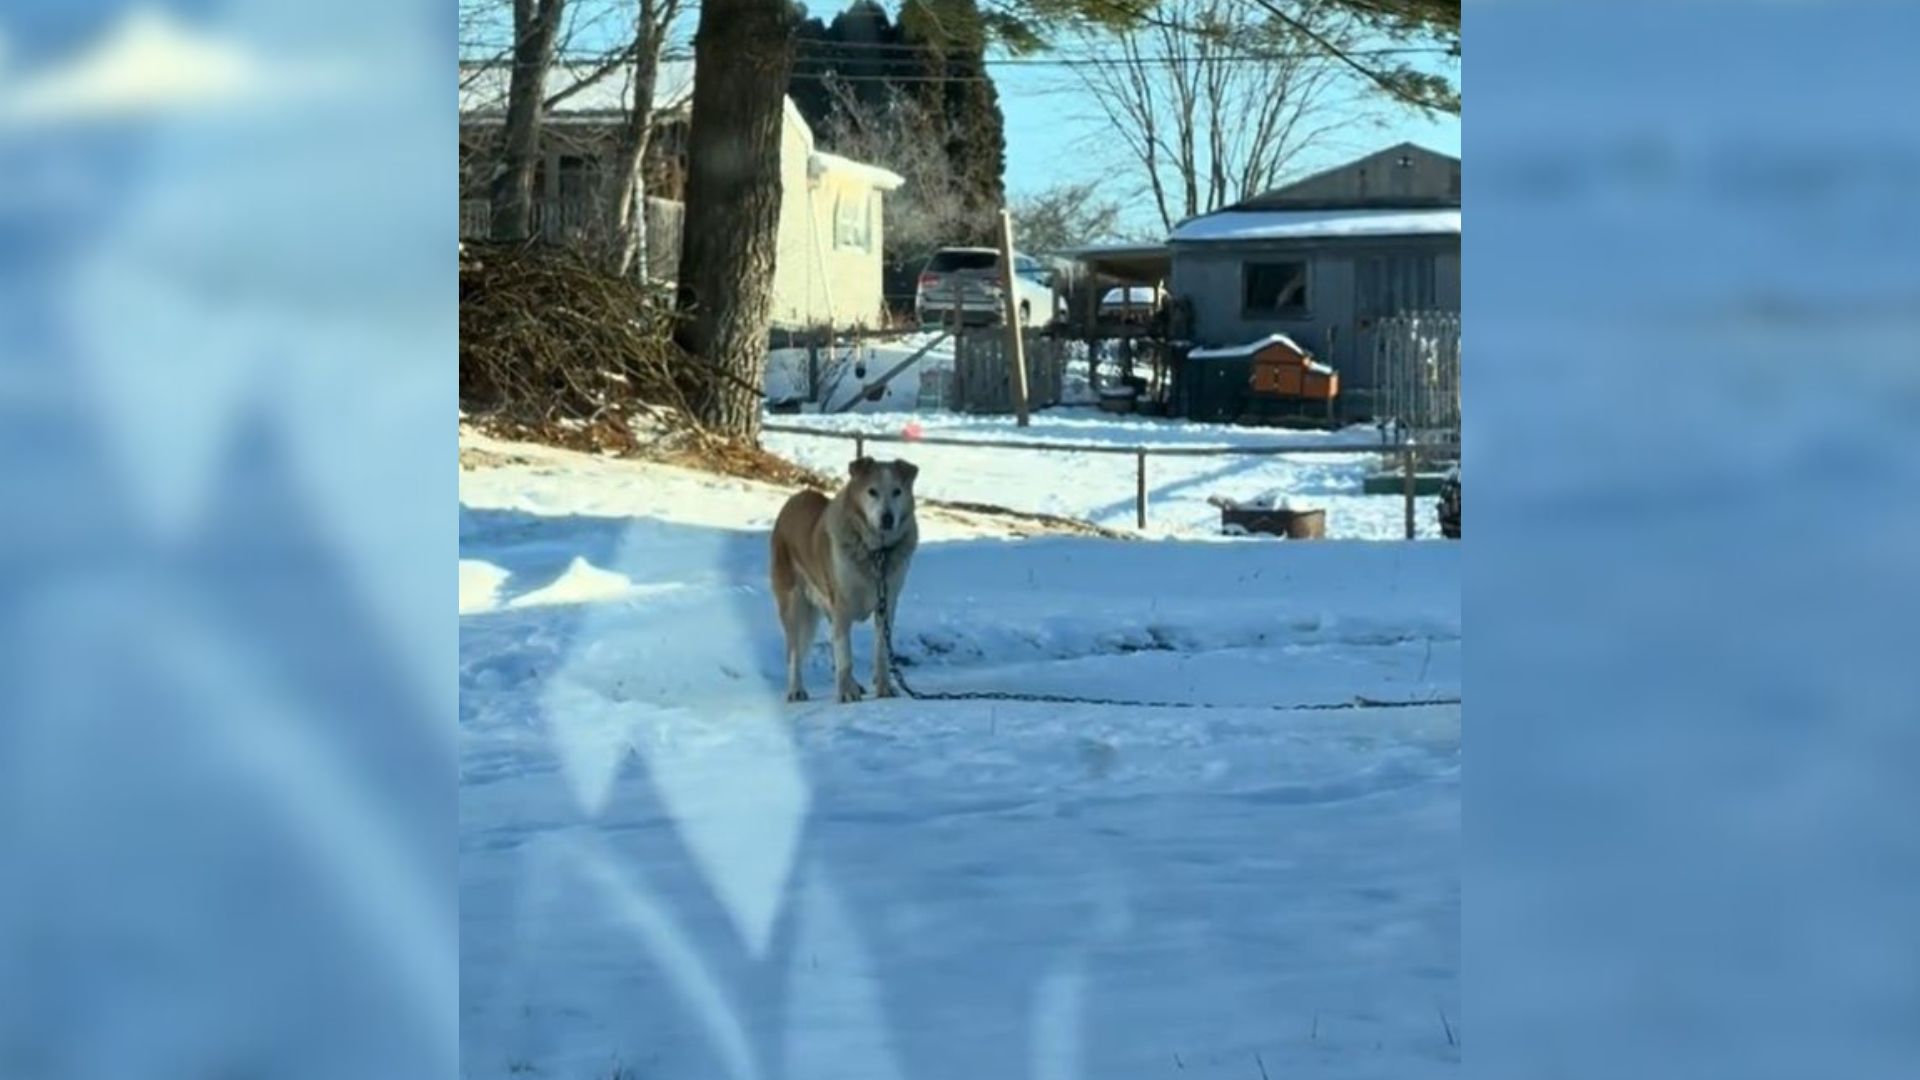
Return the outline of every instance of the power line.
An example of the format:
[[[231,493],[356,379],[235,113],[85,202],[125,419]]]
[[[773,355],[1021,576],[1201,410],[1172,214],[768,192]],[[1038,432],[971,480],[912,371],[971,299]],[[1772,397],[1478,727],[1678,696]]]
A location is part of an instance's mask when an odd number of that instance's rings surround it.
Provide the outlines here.
[[[1310,50],[1181,56],[1120,56],[988,57],[975,61],[987,67],[1016,67],[1023,66],[1069,68],[1086,66],[1195,64],[1204,62],[1265,63],[1328,57],[1332,54],[1324,50]],[[1344,55],[1355,57],[1372,57],[1426,55],[1452,55],[1452,49],[1445,47],[1414,47],[1410,46],[1347,50]],[[914,63],[917,58],[904,56],[875,58],[801,54],[794,59],[797,65],[831,65],[853,61],[864,63]],[[621,50],[568,50],[556,53],[556,61],[572,62],[605,60]],[[691,61],[695,56],[690,52],[676,51],[661,54],[661,61]]]

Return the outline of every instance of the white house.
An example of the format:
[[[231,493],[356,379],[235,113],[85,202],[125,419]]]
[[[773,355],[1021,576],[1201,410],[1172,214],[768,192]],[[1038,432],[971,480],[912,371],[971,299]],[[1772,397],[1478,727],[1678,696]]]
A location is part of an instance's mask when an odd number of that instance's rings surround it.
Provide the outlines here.
[[[881,257],[882,199],[904,181],[896,173],[818,150],[813,133],[791,100],[786,99],[781,154],[782,199],[774,287],[774,323],[783,328],[879,326],[884,318]],[[632,106],[631,67],[557,63],[548,74],[546,92],[550,102],[542,132],[542,159],[536,171],[534,229],[550,242],[566,243],[590,233],[606,214],[602,193],[603,163],[611,159],[618,130]],[[649,272],[671,279],[678,264],[680,218],[686,180],[685,151],[694,75],[691,61],[662,63],[652,104],[655,112],[652,142],[643,168],[648,179]],[[463,237],[485,236],[488,224],[487,187],[497,160],[497,141],[504,122],[509,70],[503,65],[461,65],[460,76],[461,230]]]

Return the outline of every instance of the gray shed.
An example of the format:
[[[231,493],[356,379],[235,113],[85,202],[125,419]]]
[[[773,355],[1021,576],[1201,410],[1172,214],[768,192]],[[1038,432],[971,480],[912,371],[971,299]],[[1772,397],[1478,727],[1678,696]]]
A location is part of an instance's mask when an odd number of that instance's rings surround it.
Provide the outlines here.
[[[1184,308],[1184,335],[1200,346],[1231,346],[1283,332],[1340,371],[1342,414],[1370,416],[1373,386],[1371,326],[1381,317],[1417,310],[1460,311],[1460,215],[1458,160],[1408,145],[1394,147],[1229,208],[1183,221],[1171,234],[1171,297]]]

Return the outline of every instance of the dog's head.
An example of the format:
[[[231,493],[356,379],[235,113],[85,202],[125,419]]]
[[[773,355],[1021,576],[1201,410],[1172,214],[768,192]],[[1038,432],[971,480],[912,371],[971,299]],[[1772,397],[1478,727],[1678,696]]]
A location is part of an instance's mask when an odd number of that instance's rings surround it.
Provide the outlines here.
[[[915,508],[913,485],[919,469],[903,459],[884,462],[863,456],[849,465],[849,487],[851,498],[870,529],[879,536],[882,544],[889,544],[899,539],[913,521]]]

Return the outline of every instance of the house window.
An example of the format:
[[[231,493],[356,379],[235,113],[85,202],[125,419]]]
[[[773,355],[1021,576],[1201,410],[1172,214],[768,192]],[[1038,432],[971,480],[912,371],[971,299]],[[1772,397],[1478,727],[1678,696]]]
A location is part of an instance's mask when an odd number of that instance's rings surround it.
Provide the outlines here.
[[[1246,314],[1284,317],[1305,315],[1308,310],[1308,265],[1305,260],[1288,261],[1252,262],[1243,265],[1243,307]]]
[[[860,195],[842,193],[836,196],[834,219],[834,247],[841,249],[869,251],[871,234],[868,201],[864,194]]]

